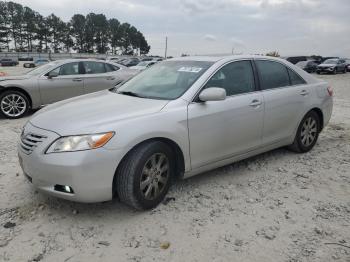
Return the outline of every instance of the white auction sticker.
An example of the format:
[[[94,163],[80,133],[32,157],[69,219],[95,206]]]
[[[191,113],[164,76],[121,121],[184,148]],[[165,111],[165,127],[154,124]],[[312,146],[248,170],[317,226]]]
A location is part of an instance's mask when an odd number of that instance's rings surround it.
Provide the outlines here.
[[[197,73],[201,71],[202,69],[203,68],[195,67],[181,67],[181,68],[177,70],[180,72],[184,72]]]

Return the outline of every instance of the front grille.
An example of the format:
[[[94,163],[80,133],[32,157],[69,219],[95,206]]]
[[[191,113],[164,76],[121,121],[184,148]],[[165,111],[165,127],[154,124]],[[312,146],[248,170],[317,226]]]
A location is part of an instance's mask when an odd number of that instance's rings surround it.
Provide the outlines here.
[[[30,133],[27,134],[21,137],[21,144],[20,144],[22,149],[26,154],[30,154],[35,148],[36,147],[48,137],[42,135]]]

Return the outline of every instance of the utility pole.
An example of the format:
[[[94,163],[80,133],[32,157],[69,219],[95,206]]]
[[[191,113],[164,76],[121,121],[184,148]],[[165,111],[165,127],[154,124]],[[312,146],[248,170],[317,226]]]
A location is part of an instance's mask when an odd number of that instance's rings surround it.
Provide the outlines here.
[[[234,53],[234,47],[232,47],[232,56]]]
[[[168,38],[166,35],[165,42],[165,61],[167,58],[167,48],[168,42]]]

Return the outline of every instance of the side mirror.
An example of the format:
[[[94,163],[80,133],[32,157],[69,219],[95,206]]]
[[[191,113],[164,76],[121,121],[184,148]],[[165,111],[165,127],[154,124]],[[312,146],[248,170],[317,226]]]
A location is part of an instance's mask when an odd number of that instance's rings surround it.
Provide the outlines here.
[[[199,95],[199,97],[200,101],[204,102],[211,101],[218,101],[225,100],[226,98],[226,90],[222,88],[215,87],[211,87],[203,90]]]
[[[48,79],[51,79],[58,76],[58,72],[54,70],[52,71],[50,71],[47,75]]]

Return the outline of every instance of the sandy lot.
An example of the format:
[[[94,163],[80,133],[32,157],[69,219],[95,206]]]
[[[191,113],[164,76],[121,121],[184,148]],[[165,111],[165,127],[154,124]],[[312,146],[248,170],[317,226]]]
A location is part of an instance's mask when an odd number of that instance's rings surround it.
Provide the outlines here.
[[[257,261],[261,262],[286,261],[350,261],[350,75],[320,76],[329,81],[335,90],[335,104],[333,116],[330,123],[321,134],[318,143],[312,151],[302,155],[279,149],[176,183],[169,192],[167,200],[153,211],[136,212],[116,201],[97,204],[79,204],[49,197],[35,191],[22,175],[16,155],[16,145],[21,127],[29,118],[11,121],[0,118],[0,261],[223,261]]]

